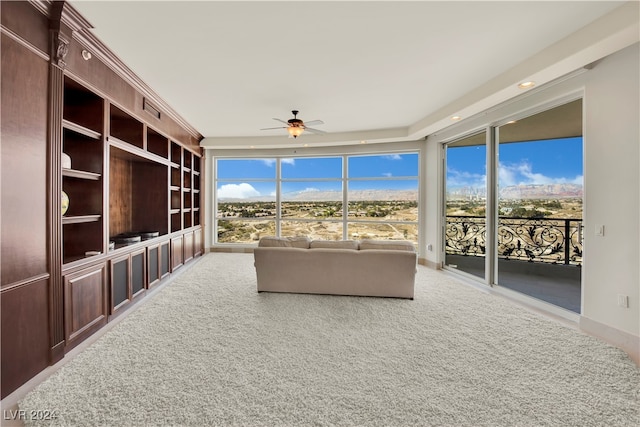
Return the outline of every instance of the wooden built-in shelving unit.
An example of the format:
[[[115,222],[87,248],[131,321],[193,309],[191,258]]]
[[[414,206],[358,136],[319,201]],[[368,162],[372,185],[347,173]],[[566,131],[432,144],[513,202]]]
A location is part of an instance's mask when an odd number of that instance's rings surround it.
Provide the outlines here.
[[[2,175],[10,185],[3,186],[2,217],[8,227],[2,238],[3,255],[1,293],[2,306],[1,391],[3,399],[45,369],[65,357],[66,353],[146,295],[149,288],[167,280],[175,271],[203,252],[199,184],[202,135],[179,115],[92,33],[90,25],[68,1],[36,1],[0,2],[2,21]],[[144,232],[147,240],[111,247],[112,237],[118,234]],[[69,198],[66,212],[63,193]]]

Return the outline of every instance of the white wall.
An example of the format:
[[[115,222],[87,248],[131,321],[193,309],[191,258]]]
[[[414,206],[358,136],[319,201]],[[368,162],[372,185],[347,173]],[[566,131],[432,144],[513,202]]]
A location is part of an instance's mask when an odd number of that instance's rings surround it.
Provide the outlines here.
[[[583,317],[637,336],[640,335],[640,175],[640,130],[639,126],[640,108],[640,45],[636,44],[602,60],[585,76],[584,118],[585,134],[584,166],[585,178],[585,207],[584,219],[585,230],[583,280]],[[629,296],[629,308],[618,308],[617,299],[618,294]],[[601,225],[605,227],[604,237],[595,236],[595,228]]]

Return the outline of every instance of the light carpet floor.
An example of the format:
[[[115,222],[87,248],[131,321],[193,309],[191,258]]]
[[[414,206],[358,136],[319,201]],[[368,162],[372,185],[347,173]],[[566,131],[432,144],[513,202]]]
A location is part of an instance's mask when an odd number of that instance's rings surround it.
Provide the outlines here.
[[[19,404],[22,410],[53,410],[58,418],[50,423],[27,421],[27,425],[108,426],[327,426],[640,426],[640,370],[622,351],[521,307],[461,283],[446,274],[418,265],[415,300],[266,293],[256,293],[252,254],[211,253],[170,284],[26,396]]]

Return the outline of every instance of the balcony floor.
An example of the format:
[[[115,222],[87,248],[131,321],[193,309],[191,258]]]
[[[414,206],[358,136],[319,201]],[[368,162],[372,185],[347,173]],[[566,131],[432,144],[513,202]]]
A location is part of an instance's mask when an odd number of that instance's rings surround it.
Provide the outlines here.
[[[498,285],[558,306],[577,313],[581,313],[581,268],[573,265],[557,265],[514,260],[498,259]],[[484,279],[484,257],[453,255],[446,254],[446,262],[447,266],[456,265],[457,269]]]

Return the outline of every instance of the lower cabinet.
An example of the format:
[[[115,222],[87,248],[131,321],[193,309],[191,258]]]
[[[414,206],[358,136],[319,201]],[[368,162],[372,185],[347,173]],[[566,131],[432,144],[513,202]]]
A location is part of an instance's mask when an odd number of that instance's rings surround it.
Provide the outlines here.
[[[194,232],[188,232],[183,235],[183,244],[184,263],[189,262],[194,256]]]
[[[146,249],[143,248],[133,252],[114,258],[110,261],[111,267],[111,272],[110,276],[111,280],[110,286],[111,294],[111,315],[115,314],[130,302],[137,296],[143,293],[146,288],[147,267],[146,262]]]
[[[108,317],[108,296],[106,284],[106,263],[102,263],[64,276],[65,329],[65,339],[67,348],[73,347],[107,323]]]
[[[166,241],[160,244],[160,279],[162,279],[170,274],[171,271],[170,266],[170,241]]]
[[[171,256],[172,264],[171,262],[172,271],[177,269],[184,264],[183,252],[184,240],[183,236],[179,236],[171,239]]]
[[[124,312],[131,302],[144,295],[147,289],[159,283],[173,271],[201,253],[199,240],[202,231],[197,230],[162,241],[150,242],[148,246],[135,248],[128,252],[119,254],[115,253],[111,258],[90,266],[80,267],[63,272],[64,294],[64,307],[65,352],[69,350],[107,324],[110,318]]]
[[[170,273],[170,245],[169,241],[167,241],[147,247],[147,287],[150,288],[159,282]]]
[[[197,228],[199,229],[194,230],[193,234],[194,236],[194,256],[198,256],[202,255],[203,251],[202,246],[203,248],[202,235],[202,228]]]

